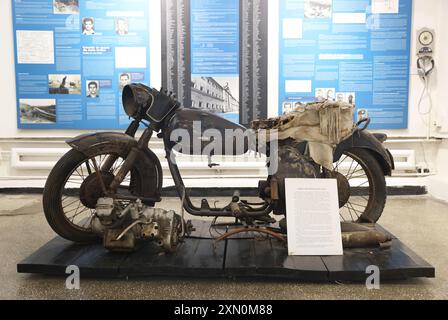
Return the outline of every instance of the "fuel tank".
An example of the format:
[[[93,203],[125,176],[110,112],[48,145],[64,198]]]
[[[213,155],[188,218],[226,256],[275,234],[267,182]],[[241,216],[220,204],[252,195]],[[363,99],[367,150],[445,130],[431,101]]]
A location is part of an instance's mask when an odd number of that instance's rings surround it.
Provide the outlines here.
[[[173,149],[183,154],[194,155],[230,155],[242,155],[249,151],[249,131],[243,126],[234,123],[215,114],[198,109],[188,108],[183,108],[177,110],[171,119],[169,120],[165,129],[165,137],[169,139],[168,145],[170,149]]]

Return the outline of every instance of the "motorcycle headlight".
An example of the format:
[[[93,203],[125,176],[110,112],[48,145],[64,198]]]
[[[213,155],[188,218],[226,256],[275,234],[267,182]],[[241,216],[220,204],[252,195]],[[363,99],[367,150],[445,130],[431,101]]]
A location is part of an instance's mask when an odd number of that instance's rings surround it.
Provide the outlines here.
[[[153,97],[151,93],[151,89],[143,84],[131,84],[124,87],[122,95],[123,106],[125,111],[128,116],[134,118],[138,116],[144,112],[152,102]]]

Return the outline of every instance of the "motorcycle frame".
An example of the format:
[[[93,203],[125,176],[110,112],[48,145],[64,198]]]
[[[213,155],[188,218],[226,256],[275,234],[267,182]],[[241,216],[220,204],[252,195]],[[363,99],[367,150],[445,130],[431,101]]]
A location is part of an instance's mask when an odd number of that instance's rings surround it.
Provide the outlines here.
[[[240,197],[239,192],[235,190],[232,200],[228,205],[222,208],[211,208],[207,200],[203,198],[201,208],[195,206],[192,201],[185,186],[172,149],[168,147],[169,145],[169,137],[162,128],[159,137],[163,138],[165,149],[166,158],[168,163],[170,172],[175,184],[176,190],[182,202],[182,205],[185,211],[194,216],[207,217],[227,217],[259,219],[268,216],[272,211],[272,206],[266,200],[264,205],[260,207],[253,207],[247,204],[243,206]],[[131,149],[122,166],[109,187],[104,186],[104,193],[109,196],[119,199],[123,199],[121,196],[117,197],[115,193],[119,186],[123,181],[131,169],[136,159],[138,152],[146,149],[154,133],[153,128],[147,127],[138,141],[137,145]],[[135,119],[130,125],[126,131],[126,135],[135,138],[141,119]],[[109,170],[108,166],[111,166],[116,160],[114,156],[110,156],[100,170]],[[150,199],[135,197],[126,197],[126,200],[132,200],[153,201],[158,202],[162,199]]]

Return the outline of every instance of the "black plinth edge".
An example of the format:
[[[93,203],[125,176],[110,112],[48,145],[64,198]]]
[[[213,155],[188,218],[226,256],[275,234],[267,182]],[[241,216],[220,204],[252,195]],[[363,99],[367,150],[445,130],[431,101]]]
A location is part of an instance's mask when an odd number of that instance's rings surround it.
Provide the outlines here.
[[[160,276],[165,277],[214,278],[218,277],[270,279],[282,279],[309,282],[325,282],[344,281],[363,282],[367,279],[366,268],[371,265],[379,266],[381,280],[401,280],[420,277],[435,278],[435,268],[394,237],[392,247],[386,250],[376,249],[355,249],[345,250],[343,256],[326,257],[322,256],[290,257],[284,244],[276,240],[266,240],[247,236],[216,243],[209,234],[209,224],[205,222],[195,221],[196,233],[184,242],[175,254],[164,254],[152,243],[146,243],[135,253],[111,253],[106,251],[100,243],[89,245],[77,245],[58,237],[48,243],[17,265],[18,273],[40,274],[58,276],[65,276],[66,268],[71,265],[79,266],[82,276],[90,278],[147,278]]]

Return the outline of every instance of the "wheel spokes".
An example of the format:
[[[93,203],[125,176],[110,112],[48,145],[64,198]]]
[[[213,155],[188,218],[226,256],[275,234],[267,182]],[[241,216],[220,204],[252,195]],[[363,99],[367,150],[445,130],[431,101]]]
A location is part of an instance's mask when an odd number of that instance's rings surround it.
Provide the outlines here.
[[[66,219],[77,228],[85,230],[90,230],[92,221],[96,213],[95,209],[88,208],[82,203],[80,190],[87,178],[94,174],[98,174],[102,183],[101,189],[104,191],[106,187],[102,178],[102,174],[100,170],[109,157],[113,157],[117,159],[112,163],[109,173],[115,175],[123,165],[126,160],[113,154],[101,154],[85,160],[76,167],[68,178],[61,193],[61,206]],[[120,190],[129,190],[129,187],[131,179],[131,172],[125,178],[123,182],[120,186]],[[118,202],[123,206],[126,206],[131,202],[127,200]]]
[[[340,214],[341,220],[345,222],[348,220],[355,222],[359,220],[361,216],[365,213],[369,206],[369,204],[372,194],[371,186],[367,172],[361,160],[360,160],[354,155],[350,153],[345,153],[343,158],[336,163],[334,169],[334,173],[341,173],[347,180],[351,190],[349,199],[345,205],[340,210]],[[367,188],[368,190],[367,196],[363,190]]]

